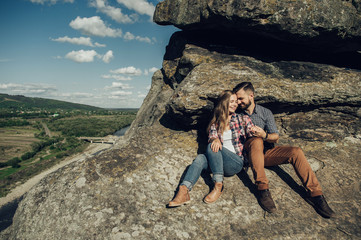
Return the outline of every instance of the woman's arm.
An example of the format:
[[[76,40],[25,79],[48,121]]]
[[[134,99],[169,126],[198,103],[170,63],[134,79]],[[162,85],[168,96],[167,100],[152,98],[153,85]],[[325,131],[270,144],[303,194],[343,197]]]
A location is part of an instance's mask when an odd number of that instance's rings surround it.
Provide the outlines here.
[[[252,137],[254,136],[254,132],[253,130],[255,126],[252,121],[250,117],[246,115],[242,116],[242,119],[241,119],[244,124],[245,132],[247,137]]]
[[[218,133],[215,124],[212,124],[210,128],[209,134],[209,138],[208,142],[211,143],[211,148],[213,152],[217,152],[222,149],[222,144],[218,136]]]
[[[254,126],[251,131],[252,131],[253,136],[263,138],[263,140],[268,142],[271,143],[277,143],[279,139],[279,135],[276,133],[268,133],[261,128],[257,126]]]

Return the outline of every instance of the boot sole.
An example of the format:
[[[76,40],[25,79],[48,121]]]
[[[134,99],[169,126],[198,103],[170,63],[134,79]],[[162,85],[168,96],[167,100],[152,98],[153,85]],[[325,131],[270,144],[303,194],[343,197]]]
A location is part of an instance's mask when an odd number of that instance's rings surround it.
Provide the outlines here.
[[[180,206],[189,204],[191,201],[191,200],[181,203],[177,204],[168,204],[169,209],[170,208],[179,207]]]
[[[321,215],[322,217],[329,218],[335,217],[335,213],[329,214],[317,208],[316,208],[315,204],[310,200],[311,199],[305,198],[305,201],[311,205],[317,213]]]
[[[277,211],[277,208],[271,209],[269,209],[265,207],[261,204],[259,204],[261,208],[265,211],[269,213],[273,213]]]
[[[218,198],[214,201],[210,202],[205,200],[206,198],[206,196],[203,200],[203,202],[207,204],[210,204],[216,202],[221,196],[223,194],[224,186],[222,186],[221,193]]]

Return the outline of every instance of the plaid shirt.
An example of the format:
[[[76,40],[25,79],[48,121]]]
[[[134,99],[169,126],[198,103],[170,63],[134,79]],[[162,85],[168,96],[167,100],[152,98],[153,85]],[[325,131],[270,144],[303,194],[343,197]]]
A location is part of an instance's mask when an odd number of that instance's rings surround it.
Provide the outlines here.
[[[249,116],[254,124],[259,127],[265,130],[266,132],[271,133],[275,133],[279,134],[275,121],[274,117],[271,111],[268,109],[260,105],[256,104],[253,112],[250,116],[246,111],[242,110],[238,113],[243,116]],[[264,151],[274,148],[275,144],[264,141]]]
[[[242,156],[244,145],[247,139],[247,137],[252,137],[251,131],[251,127],[255,126],[254,125],[251,120],[249,116],[243,116],[233,113],[230,122],[230,127],[232,134],[232,143],[236,152],[237,155]],[[223,145],[223,133],[218,133],[215,124],[212,124],[209,133],[209,140],[217,138],[220,139],[220,140]]]

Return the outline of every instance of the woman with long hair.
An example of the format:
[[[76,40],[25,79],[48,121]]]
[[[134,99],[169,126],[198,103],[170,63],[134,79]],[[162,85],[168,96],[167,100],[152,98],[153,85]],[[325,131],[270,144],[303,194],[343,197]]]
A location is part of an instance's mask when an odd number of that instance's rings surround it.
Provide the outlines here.
[[[168,205],[170,207],[176,207],[186,204],[190,202],[189,192],[197,181],[203,171],[210,169],[213,174],[214,188],[204,199],[204,203],[212,203],[216,201],[223,192],[223,182],[224,176],[228,177],[236,174],[241,171],[245,163],[243,155],[243,146],[248,137],[252,137],[251,129],[254,126],[248,116],[241,116],[235,113],[237,106],[237,96],[232,91],[226,90],[220,95],[218,103],[214,109],[213,116],[209,124],[207,129],[209,133],[209,143],[205,154],[199,154],[188,169],[175,197]]]

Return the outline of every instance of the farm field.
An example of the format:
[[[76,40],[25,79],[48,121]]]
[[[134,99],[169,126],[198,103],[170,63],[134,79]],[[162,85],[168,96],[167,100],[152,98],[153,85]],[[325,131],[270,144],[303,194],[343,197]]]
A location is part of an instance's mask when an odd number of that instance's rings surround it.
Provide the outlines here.
[[[35,142],[41,141],[33,135],[40,132],[39,130],[31,126],[14,126],[12,127],[0,128],[0,162],[5,162],[10,159],[15,157],[19,157],[26,152],[31,150],[31,144]]]
[[[1,118],[0,135],[0,174],[0,197],[6,196],[13,188],[24,182],[28,179],[42,172],[59,163],[68,157],[84,151],[90,144],[80,139],[80,137],[103,137],[114,134],[118,130],[131,124],[135,117],[136,112],[113,112],[106,114],[98,113],[80,112],[76,114],[60,114],[56,117],[51,116],[39,118],[38,116],[24,119],[18,117]],[[14,124],[27,124],[18,126]]]

